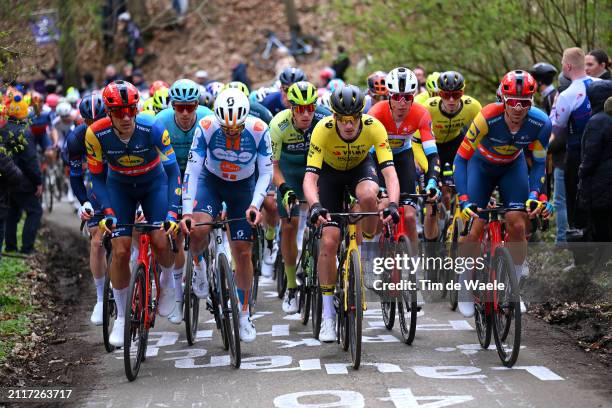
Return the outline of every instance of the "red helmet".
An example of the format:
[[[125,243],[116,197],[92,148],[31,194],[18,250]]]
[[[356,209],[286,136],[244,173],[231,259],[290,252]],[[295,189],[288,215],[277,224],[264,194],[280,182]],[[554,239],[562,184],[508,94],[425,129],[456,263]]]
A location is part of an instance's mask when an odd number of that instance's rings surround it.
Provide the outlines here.
[[[158,80],[153,82],[150,86],[149,91],[149,96],[152,97],[158,89],[163,88],[170,88],[170,85],[164,81]]]
[[[386,85],[386,76],[387,74],[381,71],[377,71],[370,75],[367,80],[369,93],[373,95],[379,95],[384,96],[388,95],[389,91]]]
[[[59,102],[59,95],[58,95],[54,93],[50,93],[52,94],[48,94],[45,100],[45,103],[51,108],[55,108]]]
[[[106,108],[123,107],[137,105],[139,101],[139,91],[134,85],[129,82],[121,80],[110,82],[104,89],[102,95]]]
[[[506,96],[530,97],[535,93],[537,85],[533,76],[526,71],[520,70],[514,70],[505,74],[501,81],[501,95]]]

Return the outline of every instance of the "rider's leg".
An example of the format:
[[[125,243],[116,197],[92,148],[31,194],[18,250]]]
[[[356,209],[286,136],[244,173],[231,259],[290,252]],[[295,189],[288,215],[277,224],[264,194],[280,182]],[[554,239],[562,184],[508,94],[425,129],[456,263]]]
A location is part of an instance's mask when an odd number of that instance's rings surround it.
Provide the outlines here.
[[[102,324],[102,311],[106,263],[106,254],[105,250],[102,246],[102,234],[97,226],[89,228],[90,234],[90,267],[96,289],[96,303],[90,319],[96,325]]]
[[[321,290],[323,295],[323,318],[335,318],[336,313],[333,302],[333,295],[337,277],[336,259],[340,238],[340,229],[334,226],[331,226],[323,228],[320,243],[319,254],[317,268]]]

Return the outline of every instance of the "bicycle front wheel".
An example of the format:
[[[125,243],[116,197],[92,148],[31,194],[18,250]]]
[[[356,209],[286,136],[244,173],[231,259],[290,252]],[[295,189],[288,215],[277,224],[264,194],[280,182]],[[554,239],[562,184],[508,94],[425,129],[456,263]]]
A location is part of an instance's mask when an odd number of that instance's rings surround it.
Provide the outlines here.
[[[221,298],[223,310],[223,322],[228,340],[230,353],[231,363],[235,368],[239,368],[241,363],[241,352],[240,350],[238,298],[233,273],[224,253],[219,254],[217,264],[219,269],[221,281]]]
[[[518,284],[513,260],[507,248],[503,247],[498,247],[495,252],[494,265],[495,276],[498,283],[503,283],[504,288],[495,291],[497,299],[494,299],[493,312],[493,331],[497,350],[503,365],[507,367],[511,367],[515,364],[520,350],[521,334],[521,321],[520,300]]]
[[[362,339],[363,301],[362,269],[358,254],[354,249],[349,254],[349,268],[348,307],[349,334],[350,338],[350,347],[352,363],[354,369],[359,369],[361,357]]]
[[[279,253],[276,258],[274,265],[274,272],[276,276],[276,283],[278,298],[283,299],[287,286],[287,277],[286,277],[284,265],[281,252]]]
[[[401,276],[403,280],[408,281],[411,286],[414,290],[410,289],[402,290],[400,298],[397,301],[397,305],[400,329],[404,343],[410,345],[413,341],[415,336],[418,310],[416,285],[417,283],[415,271],[402,271]],[[403,257],[404,255],[411,257],[412,255],[408,238],[405,236],[401,236],[397,243],[396,249],[396,253]]]
[[[199,316],[199,298],[193,293],[192,286],[193,272],[194,268],[193,259],[191,252],[188,252],[185,260],[186,264],[185,280],[184,297],[183,306],[184,304],[184,317],[187,341],[190,346],[194,344],[196,336]]]
[[[126,376],[129,381],[134,381],[138,374],[141,363],[145,357],[147,337],[148,338],[145,319],[145,311],[148,306],[145,301],[147,288],[145,269],[144,265],[140,264],[132,275],[130,280],[125,315],[124,344],[124,364]]]
[[[110,334],[114,325],[114,322],[117,316],[116,304],[114,298],[108,271],[109,264],[107,267],[107,272],[105,278],[103,296],[103,337],[105,349],[109,353],[115,350],[115,346],[110,344],[109,339]]]

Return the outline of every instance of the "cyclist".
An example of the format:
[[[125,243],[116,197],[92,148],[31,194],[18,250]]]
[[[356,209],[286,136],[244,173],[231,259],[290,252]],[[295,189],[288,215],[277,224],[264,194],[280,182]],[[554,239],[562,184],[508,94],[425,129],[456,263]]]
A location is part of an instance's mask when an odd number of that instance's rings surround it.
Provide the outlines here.
[[[271,93],[262,101],[262,105],[268,109],[274,116],[281,111],[290,108],[291,106],[287,98],[287,92],[289,87],[293,84],[300,81],[307,81],[307,75],[299,68],[290,67],[283,70],[279,76],[280,86],[280,91]]]
[[[380,71],[376,71],[368,77],[367,82],[368,86],[368,90],[367,94],[365,98],[365,104],[364,113],[368,113],[371,107],[379,102],[383,101],[388,99],[388,89],[385,84],[385,80],[387,73]]]
[[[527,215],[532,216],[531,209],[525,206],[528,199],[543,201],[545,207],[535,210],[547,218],[553,211],[552,205],[546,201],[546,197],[539,194],[544,174],[546,151],[551,130],[551,123],[545,113],[533,106],[533,96],[536,90],[536,81],[527,71],[515,70],[504,75],[501,82],[502,103],[494,103],[485,106],[472,122],[454,160],[454,176],[463,219],[475,218],[472,229],[462,242],[477,244],[485,224],[483,220],[478,219],[476,208],[486,208],[495,187],[499,186],[502,201],[505,207],[511,209],[504,215],[508,240],[512,244],[510,248],[515,265],[517,281],[521,278],[527,247],[525,236],[528,220]],[[459,310],[466,318],[474,315],[474,302],[464,300],[468,297],[463,285],[460,294]],[[466,247],[461,245],[462,256],[478,256],[479,245],[470,245]],[[523,150],[533,150],[533,164],[529,174]],[[465,276],[471,272],[467,271],[461,277],[462,282],[470,278]],[[521,311],[524,312],[524,305],[521,301]]]
[[[317,105],[317,89],[312,83],[301,81],[290,86],[287,93],[291,108],[283,111],[276,115],[270,124],[270,129],[273,153],[274,183],[278,188],[277,204],[281,218],[281,233],[283,238],[281,242],[281,249],[287,281],[287,290],[282,307],[285,313],[292,314],[298,312],[298,307],[295,294],[297,289],[296,276],[296,266],[298,251],[297,237],[298,233],[299,205],[295,203],[291,210],[291,219],[287,218],[290,204],[297,198],[303,198],[302,183],[311,134],[317,123],[325,117],[332,114],[328,109]]]
[[[349,186],[352,194],[359,200],[358,208],[362,211],[377,211],[378,179],[373,159],[369,152],[371,146],[375,148],[379,165],[389,191],[391,216],[386,218],[385,223],[391,218],[398,220],[399,185],[393,162],[393,158],[386,131],[383,125],[373,117],[362,114],[364,106],[364,96],[358,87],[348,85],[335,90],[331,98],[333,116],[319,121],[312,134],[303,185],[304,195],[310,207],[310,219],[312,223],[327,223],[332,220],[327,212],[339,212],[343,210],[342,202],[345,186]],[[336,280],[337,269],[335,261],[340,241],[340,232],[338,228],[323,228],[317,267],[323,299],[323,319],[319,339],[325,342],[336,341],[335,311],[333,297]],[[374,217],[368,217],[362,221],[363,236],[373,236],[378,221]],[[338,223],[331,223],[330,226],[338,227]]]
[[[440,74],[438,81],[439,96],[428,99],[424,105],[432,117],[432,127],[441,164],[446,172],[451,172],[456,153],[470,124],[481,109],[480,103],[475,99],[464,94],[465,81],[462,75],[455,71],[447,71]],[[443,203],[446,209],[450,208],[450,202],[451,190],[443,185]],[[415,156],[421,157],[422,147],[420,137],[415,140]],[[422,165],[427,170],[427,162]],[[439,235],[437,231],[434,236]],[[435,224],[436,229],[439,225]]]
[[[156,80],[150,85],[148,94],[148,98],[152,98],[157,90],[162,89],[160,88],[165,88],[169,89],[170,85],[164,81],[158,80]]]
[[[74,123],[76,115],[71,105],[67,102],[62,102],[58,104],[55,112],[57,116],[53,119],[52,124],[51,138],[53,145],[57,148],[63,148],[68,134],[74,129]]]
[[[246,217],[246,220],[231,222],[229,226],[232,240],[230,244],[236,268],[236,283],[240,306],[240,339],[246,343],[256,340],[256,331],[249,315],[249,293],[253,283],[253,268],[251,260],[252,246],[252,228],[261,221],[260,208],[266,195],[266,190],[271,181],[272,171],[270,139],[267,125],[262,121],[249,115],[249,100],[240,90],[230,88],[221,92],[215,101],[214,115],[200,120],[196,129],[184,179],[182,231],[191,235],[191,249],[194,259],[199,259],[194,268],[194,273],[207,290],[206,266],[201,254],[208,245],[209,226],[196,227],[189,231],[185,221],[191,219],[196,222],[211,222],[221,211],[223,201],[227,206],[228,218]],[[251,220],[250,215],[255,214],[255,221]],[[256,167],[259,173],[255,177]]]
[[[187,79],[180,79],[172,84],[169,93],[171,106],[163,110],[156,115],[156,122],[169,133],[181,174],[181,181],[184,176],[190,150],[193,140],[193,136],[199,120],[213,113],[210,109],[199,105],[200,88],[194,81]],[[183,251],[179,250],[176,256],[173,273],[175,296],[175,306],[173,310],[168,316],[169,321],[174,324],[180,324],[183,319],[183,292],[182,281],[185,259]],[[196,296],[202,296],[203,290],[198,284],[194,284],[193,289]],[[180,238],[177,243],[178,247],[182,248],[182,241]]]
[[[90,233],[90,267],[93,277],[96,290],[96,303],[89,320],[95,325],[101,325],[103,318],[103,298],[106,264],[105,251],[101,244],[102,240],[102,234],[98,226],[103,214],[100,206],[95,199],[88,194],[83,171],[83,162],[86,157],[85,137],[88,126],[106,116],[104,104],[100,94],[92,94],[82,99],[79,105],[79,111],[85,123],[78,126],[67,136],[67,147],[70,169],[70,184],[73,191],[80,204],[78,211],[79,218],[86,223]]]
[[[440,76],[440,72],[433,72],[432,74],[428,75],[425,83],[426,91],[422,92],[414,97],[415,103],[422,105],[425,105],[427,99],[432,98],[438,96],[439,92],[438,85],[438,79]]]
[[[170,228],[166,231],[154,231],[151,235],[151,247],[161,268],[160,288],[161,292],[158,307],[159,314],[164,317],[171,313],[175,305],[172,291],[173,279],[174,254],[168,250],[167,235],[175,233],[178,229],[177,223],[180,201],[180,173],[168,132],[149,115],[138,115],[139,92],[135,86],[126,81],[118,80],[111,83],[104,88],[102,95],[108,117],[95,122],[87,129],[86,140],[88,166],[92,175],[93,187],[92,195],[100,204],[104,217],[99,226],[108,233],[112,230],[112,260],[110,271],[117,311],[117,318],[109,339],[110,343],[116,346],[122,346],[125,321],[125,306],[130,274],[129,268],[132,228],[115,226],[119,223],[123,224],[132,222],[138,203],[142,207],[145,218],[150,222],[168,221]],[[105,182],[103,156],[107,160],[109,169]],[[113,224],[109,230],[106,225],[107,221]]]
[[[388,103],[378,103],[370,110],[369,114],[380,121],[386,130],[393,153],[393,158],[397,171],[402,193],[415,193],[417,177],[412,146],[412,140],[420,135],[427,164],[427,191],[434,191],[434,200],[439,194],[437,182],[440,169],[438,155],[434,137],[431,132],[431,117],[427,109],[420,105],[414,103],[415,94],[418,88],[418,82],[415,74],[410,70],[404,67],[398,67],[389,72],[386,78],[386,87],[388,88],[390,97]],[[405,210],[404,215],[409,238],[412,245],[413,253],[417,253],[418,247],[418,237],[416,221],[416,213],[417,203],[411,200]],[[425,238],[432,238],[429,230],[433,228],[426,220]]]
[[[30,124],[30,129],[35,139],[37,145],[39,145],[47,160],[51,163],[54,157],[54,153],[52,147],[52,142],[50,138],[50,134],[52,125],[52,115],[50,111],[45,111],[42,96],[36,92],[32,92],[31,99],[32,112],[30,116],[31,126]]]

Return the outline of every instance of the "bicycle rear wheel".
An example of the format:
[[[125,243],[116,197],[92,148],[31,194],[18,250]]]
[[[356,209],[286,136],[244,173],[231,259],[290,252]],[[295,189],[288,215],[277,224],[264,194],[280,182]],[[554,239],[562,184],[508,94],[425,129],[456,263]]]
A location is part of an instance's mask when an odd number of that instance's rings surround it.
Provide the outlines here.
[[[303,250],[301,254],[301,258],[298,263],[299,267],[298,281],[299,295],[299,310],[302,324],[306,325],[309,319],[313,292],[313,273],[317,273],[315,267],[309,245],[309,238],[310,234],[308,230],[305,230],[303,237],[302,246]]]
[[[235,368],[239,368],[241,363],[241,356],[239,330],[238,301],[234,277],[225,254],[221,253],[218,257],[217,266],[219,268],[221,287],[221,302],[223,309],[223,322],[229,345],[231,363]]]
[[[279,253],[276,258],[274,265],[274,269],[276,277],[276,283],[278,298],[283,299],[287,286],[287,278],[285,272],[284,265],[281,252]]]
[[[495,252],[494,265],[497,282],[504,284],[504,289],[496,290],[497,300],[494,304],[493,313],[493,331],[498,354],[504,366],[511,367],[515,364],[520,350],[521,334],[521,320],[520,301],[518,284],[513,260],[507,248],[503,247],[498,247]]]
[[[297,61],[301,63],[310,62],[316,61],[320,59],[321,51],[321,41],[318,37],[311,35],[304,35],[299,38],[298,43],[299,48],[299,52],[294,55]]]
[[[185,275],[184,302],[183,300],[184,310],[184,317],[187,341],[190,346],[194,344],[197,332],[199,313],[199,299],[193,292],[192,288],[193,270],[194,270],[193,259],[191,252],[188,252],[186,257],[185,264],[186,271]]]
[[[363,307],[363,298],[362,271],[358,253],[354,250],[349,253],[349,280],[348,295],[349,305],[348,315],[350,343],[351,357],[354,369],[359,369],[361,357],[362,335]]]
[[[53,184],[50,178],[49,170],[46,170],[43,175],[43,200],[46,208],[50,214],[53,209],[54,196],[53,189]]]
[[[459,239],[459,233],[463,228],[463,224],[460,218],[461,217],[457,217],[454,222],[452,238],[450,245],[450,251],[449,255],[452,259],[456,259],[458,257]],[[455,311],[458,305],[458,298],[459,290],[452,289],[448,291],[448,298],[451,310]],[[448,280],[455,282],[457,275],[453,271],[449,271],[449,273],[452,277]]]
[[[401,294],[397,301],[397,305],[400,329],[404,343],[410,345],[413,341],[415,336],[418,310],[417,302],[416,279],[416,273],[409,273],[413,271],[403,271],[400,275],[403,280],[409,281],[414,290],[402,290]],[[406,236],[400,236],[396,248],[396,253],[403,257],[405,253],[405,256],[412,257],[409,240]]]
[[[115,350],[115,346],[110,344],[109,339],[110,334],[114,325],[114,322],[117,316],[117,311],[109,275],[108,268],[110,261],[107,265],[107,270],[104,283],[103,302],[103,338],[106,351],[110,353]]]
[[[148,306],[145,302],[146,292],[148,290],[147,285],[144,265],[140,264],[132,275],[130,280],[125,315],[124,346],[124,364],[126,376],[130,382],[135,380],[138,374],[141,363],[144,359],[146,350],[146,343],[148,338],[145,320],[145,311]]]
[[[394,325],[395,317],[396,305],[395,301],[388,301],[386,302],[381,302],[381,308],[383,319],[385,326],[388,330],[392,330]]]

